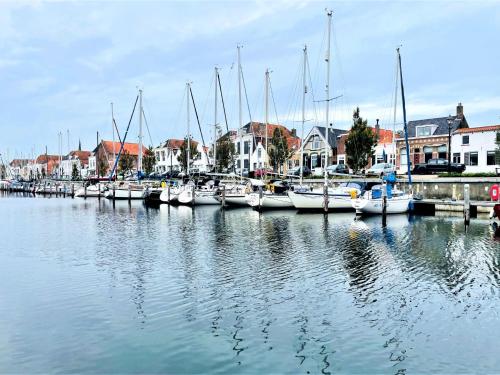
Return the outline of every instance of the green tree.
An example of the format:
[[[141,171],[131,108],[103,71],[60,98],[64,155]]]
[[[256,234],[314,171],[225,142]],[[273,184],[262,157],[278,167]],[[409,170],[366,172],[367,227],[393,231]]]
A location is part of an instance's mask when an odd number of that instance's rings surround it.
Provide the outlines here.
[[[73,163],[72,168],[72,175],[71,179],[74,181],[78,180],[79,178],[79,173],[78,168],[76,164],[77,163]]]
[[[123,178],[133,169],[134,165],[134,160],[133,156],[131,156],[127,150],[124,150],[121,155],[120,158],[118,165],[119,170],[121,173]]]
[[[99,156],[98,159],[97,164],[98,174],[100,177],[104,177],[106,175],[109,168],[109,164],[105,157],[103,156]]]
[[[187,171],[187,160],[188,140],[189,139],[185,138],[183,143],[180,147],[180,152],[177,158],[182,167],[182,171]],[[190,159],[191,161],[197,158],[199,155],[195,142],[192,139],[190,142]]]
[[[346,139],[345,146],[346,157],[348,166],[356,173],[358,172],[367,166],[369,160],[373,154],[377,141],[377,136],[367,124],[367,120],[363,120],[360,116],[359,106],[353,113],[353,124]]]
[[[156,161],[152,146],[150,146],[147,150],[146,148],[145,154],[143,158],[143,162],[144,172],[148,175],[154,171],[154,168]]]
[[[228,134],[218,139],[217,144],[216,155],[217,171],[220,172],[225,169],[231,167],[233,164],[233,159],[235,152],[235,147]]]
[[[268,152],[269,160],[270,164],[275,172],[279,170],[284,163],[290,158],[293,152],[289,150],[287,140],[280,128],[275,128],[273,135],[271,139],[270,144],[268,144]]]

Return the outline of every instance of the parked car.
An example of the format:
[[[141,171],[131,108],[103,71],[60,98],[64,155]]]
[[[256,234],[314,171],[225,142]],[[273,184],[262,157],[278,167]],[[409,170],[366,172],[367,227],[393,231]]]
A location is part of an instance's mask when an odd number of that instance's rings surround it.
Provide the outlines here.
[[[292,176],[300,176],[300,167],[294,167],[288,171],[287,175]],[[303,168],[303,176],[309,176],[311,173],[311,171],[309,167],[305,166]]]
[[[272,174],[275,172],[272,169],[268,168],[259,168],[254,171],[254,177],[261,177],[267,174]]]
[[[243,172],[238,168],[235,169],[235,174],[238,175],[242,175],[244,177],[248,177],[249,173],[249,169],[247,168],[243,168]]]
[[[434,159],[429,159],[427,163],[421,163],[416,165],[413,169],[412,173],[417,174],[424,174],[441,173],[448,172],[448,160],[440,158]],[[454,173],[461,173],[465,171],[466,166],[463,164],[455,163],[451,163],[450,167],[450,171]]]
[[[338,174],[349,174],[349,169],[347,165],[345,164],[333,164],[335,165],[331,165],[326,168],[328,175],[333,176],[331,175]]]
[[[368,176],[376,176],[380,177],[386,175],[390,173],[394,173],[395,172],[395,168],[393,164],[389,163],[377,163],[367,170],[365,174]]]

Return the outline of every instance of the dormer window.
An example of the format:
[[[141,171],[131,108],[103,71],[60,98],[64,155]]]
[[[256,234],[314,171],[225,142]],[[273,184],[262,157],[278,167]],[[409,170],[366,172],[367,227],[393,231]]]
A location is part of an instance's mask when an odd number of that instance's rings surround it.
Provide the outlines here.
[[[419,137],[431,136],[434,132],[437,127],[438,126],[432,125],[425,125],[421,126],[417,126],[416,129],[416,136]]]

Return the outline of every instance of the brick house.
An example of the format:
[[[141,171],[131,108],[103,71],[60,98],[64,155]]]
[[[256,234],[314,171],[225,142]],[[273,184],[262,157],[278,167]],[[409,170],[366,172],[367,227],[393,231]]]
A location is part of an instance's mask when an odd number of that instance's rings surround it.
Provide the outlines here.
[[[106,173],[103,175],[109,175],[114,165],[116,157],[118,154],[121,146],[120,142],[106,141],[102,140],[94,150],[89,158],[89,175],[100,175],[99,169],[98,160],[103,160],[107,161],[108,167]],[[130,143],[126,142],[124,145],[123,152],[127,151],[133,158],[133,170],[137,171],[138,158],[139,152],[139,143]],[[146,155],[147,148],[143,146],[143,156]]]
[[[407,123],[410,154],[410,162],[414,165],[427,162],[430,158],[448,158],[448,139],[449,131],[453,134],[458,129],[468,128],[469,126],[465,117],[463,107],[460,102],[456,108],[456,115],[450,116],[411,121]],[[396,168],[401,172],[406,172],[407,168],[406,150],[404,134],[398,134],[396,141]],[[451,127],[449,129],[448,122],[449,117],[451,120]]]

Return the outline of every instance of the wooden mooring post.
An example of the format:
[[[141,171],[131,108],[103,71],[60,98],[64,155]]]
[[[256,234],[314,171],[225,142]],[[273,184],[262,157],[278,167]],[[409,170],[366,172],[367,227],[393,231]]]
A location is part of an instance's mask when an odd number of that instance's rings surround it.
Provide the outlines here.
[[[225,185],[222,186],[221,199],[221,207],[224,208],[225,208],[225,202],[226,192]]]
[[[130,204],[131,201],[131,186],[129,183],[128,188],[128,200]]]
[[[382,224],[385,228],[386,225],[387,215],[387,184],[383,184],[382,189]]]
[[[328,185],[325,184],[323,187],[323,205],[325,215],[327,212],[328,214],[329,207],[328,190]]]
[[[470,208],[470,188],[469,184],[464,184],[464,206],[463,204],[464,210],[464,223],[467,227],[470,223],[470,213],[471,215]]]

